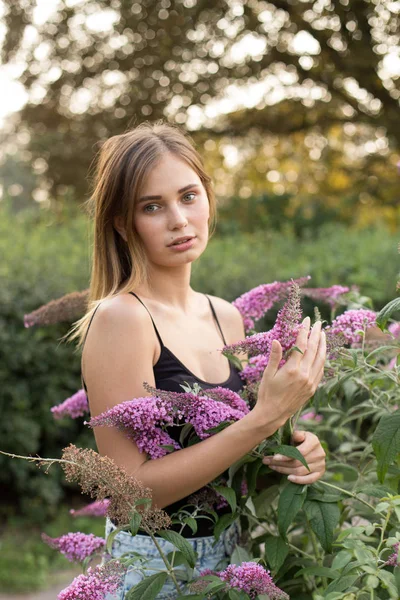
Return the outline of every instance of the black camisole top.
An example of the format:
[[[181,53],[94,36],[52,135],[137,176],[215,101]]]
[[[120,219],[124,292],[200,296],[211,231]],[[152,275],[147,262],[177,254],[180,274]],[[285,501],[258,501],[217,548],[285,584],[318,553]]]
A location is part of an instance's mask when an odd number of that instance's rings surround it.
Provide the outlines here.
[[[213,388],[221,386],[232,390],[239,393],[245,384],[239,375],[239,370],[229,360],[230,368],[230,373],[227,379],[220,383],[209,383],[199,378],[190,371],[164,344],[155,324],[151,314],[145,305],[134,292],[128,292],[138,299],[148,312],[161,347],[161,352],[159,358],[153,368],[155,383],[155,387],[162,390],[178,392],[184,391],[181,385],[187,383],[192,386],[196,382],[202,389]],[[213,524],[207,519],[197,519],[198,529],[195,535],[192,531],[187,525],[181,533],[186,537],[200,537],[212,535]],[[188,498],[184,498],[164,508],[167,513],[171,515],[187,503]],[[167,432],[170,437],[178,442],[182,427],[176,426],[167,427]],[[206,295],[209,302],[211,311],[222,337],[223,342],[226,346],[226,341],[210,298]],[[220,516],[231,510],[224,507],[215,511]],[[87,336],[90,326],[96,311],[92,315],[86,334],[85,341]],[[87,388],[82,375],[82,381],[84,388],[87,394]],[[172,529],[180,530],[180,526],[172,526]]]

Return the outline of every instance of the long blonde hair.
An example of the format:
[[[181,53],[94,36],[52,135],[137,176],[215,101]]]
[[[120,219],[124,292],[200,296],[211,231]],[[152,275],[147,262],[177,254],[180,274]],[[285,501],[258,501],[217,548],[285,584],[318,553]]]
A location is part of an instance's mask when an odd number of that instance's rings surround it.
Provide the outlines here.
[[[192,140],[177,127],[158,120],[154,123],[146,122],[123,134],[114,136],[104,142],[98,154],[94,177],[92,194],[85,204],[89,213],[94,220],[94,238],[92,260],[92,267],[86,314],[75,323],[63,339],[73,340],[78,338],[77,350],[81,349],[91,318],[99,303],[104,299],[136,289],[147,278],[147,259],[142,243],[135,229],[133,220],[134,206],[143,183],[146,177],[165,152],[169,152],[186,162],[198,175],[207,193],[210,208],[209,237],[214,233],[216,224],[216,202],[211,180],[204,170],[202,159],[194,147]],[[113,226],[116,215],[122,217],[123,225],[126,231],[126,242]]]

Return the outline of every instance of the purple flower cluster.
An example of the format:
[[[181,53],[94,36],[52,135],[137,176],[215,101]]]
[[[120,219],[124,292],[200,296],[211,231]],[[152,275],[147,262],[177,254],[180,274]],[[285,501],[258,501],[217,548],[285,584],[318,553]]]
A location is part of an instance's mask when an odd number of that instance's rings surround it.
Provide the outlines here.
[[[338,298],[345,293],[349,292],[349,288],[344,286],[336,285],[326,288],[305,288],[302,290],[302,294],[315,300],[319,300],[327,303],[333,308],[337,303]]]
[[[192,403],[186,406],[184,412],[185,421],[192,424],[196,433],[200,439],[205,439],[211,435],[207,430],[211,429],[225,421],[239,421],[248,411],[246,405],[246,413],[240,410],[232,408],[224,403],[213,400],[207,397],[197,396]]]
[[[240,311],[243,318],[244,325],[246,332],[254,328],[254,323],[265,315],[268,310],[277,302],[283,299],[286,295],[289,288],[293,285],[293,281],[280,282],[276,281],[272,283],[260,285],[243,294],[231,303]],[[305,277],[294,280],[300,286],[306,283],[310,279],[310,275]]]
[[[388,330],[392,335],[395,338],[399,338],[400,336],[400,322],[396,322],[389,325]]]
[[[234,391],[223,387],[219,386],[214,388],[208,388],[203,390],[203,394],[209,398],[218,401],[225,403],[233,408],[243,412],[246,415],[249,411],[248,406],[238,393]]]
[[[269,571],[267,571],[260,565],[254,562],[244,562],[240,565],[231,564],[225,570],[218,573],[219,578],[228,584],[230,588],[241,590],[248,594],[254,600],[258,595],[267,594],[270,600],[289,600],[289,596],[283,591],[275,585]]]
[[[133,439],[137,445],[140,452],[146,452],[153,460],[164,456],[168,451],[161,445],[171,445],[176,449],[180,449],[179,445],[164,431],[159,427],[173,425],[173,416],[174,408],[171,402],[159,398],[149,397],[140,397],[119,404],[91,419],[88,425],[92,427],[100,425],[115,426],[120,429],[128,432],[129,437]]]
[[[261,354],[250,358],[248,363],[239,374],[241,378],[245,380],[248,383],[255,383],[261,380],[264,371],[268,363],[268,357]]]
[[[59,419],[65,416],[69,416],[72,418],[77,418],[84,415],[85,413],[89,412],[89,408],[87,396],[84,390],[80,388],[80,390],[70,397],[65,400],[61,403],[52,407],[51,410],[55,419]]]
[[[313,409],[309,411],[300,416],[299,419],[303,421],[309,421],[320,422],[323,420],[323,416],[316,413],[314,409]]]
[[[366,309],[352,309],[354,310],[349,310],[340,315],[332,322],[331,326],[326,327],[327,336],[342,334],[345,340],[345,343],[352,344],[359,343],[362,339],[362,335],[356,332],[376,325],[376,312]]]
[[[391,554],[385,564],[385,565],[390,566],[397,566],[399,563],[399,550],[400,542],[398,542],[393,545],[394,553]]]
[[[42,539],[51,547],[58,550],[71,562],[81,562],[86,558],[105,546],[105,540],[92,534],[77,533],[70,533],[53,539],[42,532]]]
[[[70,509],[69,513],[75,517],[84,516],[103,517],[107,515],[107,512],[110,502],[108,499],[101,500],[92,502],[78,510]]]
[[[279,340],[284,353],[294,345],[301,325],[300,322],[302,316],[300,304],[300,288],[294,281],[289,291],[289,296],[287,301],[278,314],[274,327],[268,332],[257,333],[247,337],[242,341],[223,347],[223,353],[237,353],[245,352],[251,357],[248,364],[240,375],[248,381],[259,381],[265,368],[268,363],[273,339]],[[287,361],[283,358],[279,366],[281,366]]]
[[[80,575],[74,579],[72,583],[58,594],[57,600],[104,600],[106,594],[112,594],[116,593],[122,584],[125,567],[117,561],[111,561],[102,566],[98,566],[93,569],[89,567],[85,575]]]
[[[200,438],[204,439],[210,435],[207,430],[215,427],[224,421],[235,421],[241,419],[248,411],[247,405],[235,392],[221,388],[213,388],[207,395],[204,391],[200,394],[172,392],[150,388],[157,397],[143,397],[124,402],[91,419],[89,423],[91,427],[101,425],[114,426],[128,432],[128,436],[134,440],[141,452],[145,452],[153,459],[159,458],[168,453],[168,449],[160,446],[169,445],[176,449],[181,447],[161,428],[173,425],[182,425],[182,421],[193,425],[195,431]]]

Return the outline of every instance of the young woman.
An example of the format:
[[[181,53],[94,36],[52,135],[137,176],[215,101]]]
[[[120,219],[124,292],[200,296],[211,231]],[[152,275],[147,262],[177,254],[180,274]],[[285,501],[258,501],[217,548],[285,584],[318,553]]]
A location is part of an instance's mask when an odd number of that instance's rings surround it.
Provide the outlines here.
[[[191,265],[204,251],[215,226],[216,204],[210,178],[204,171],[201,159],[189,140],[179,129],[161,122],[145,123],[124,134],[106,140],[100,151],[90,204],[94,210],[94,246],[89,311],[76,325],[74,334],[82,347],[82,371],[92,417],[125,400],[148,395],[143,386],[144,381],[164,390],[183,391],[180,383],[199,384],[203,389],[220,385],[238,391],[244,386],[237,370],[219,350],[225,344],[231,344],[245,337],[242,319],[238,310],[228,301],[193,290],[191,283]],[[307,317],[295,343],[304,353],[294,352],[282,369],[277,370],[283,353],[279,342],[274,342],[271,358],[263,375],[255,408],[241,420],[201,442],[158,459],[147,461],[136,445],[115,428],[99,427],[94,430],[98,449],[151,489],[154,504],[172,514],[192,494],[222,474],[233,463],[273,433],[313,395],[323,374],[326,351],[325,337],[318,321],[309,335],[310,321]],[[310,466],[311,474],[298,462],[284,458],[264,459],[269,466],[300,484],[315,482],[324,472],[324,451],[315,435],[297,431],[294,440]],[[221,567],[231,553],[238,536],[237,523],[226,530],[215,547],[209,520],[201,520],[195,537],[187,526],[183,532],[199,554],[198,569]],[[113,557],[132,550],[152,558],[149,567],[164,568],[149,537],[120,532],[114,540]],[[133,570],[128,573],[120,598],[141,579]],[[173,585],[167,582],[158,598],[176,598]],[[115,524],[107,520],[107,534],[115,528]],[[161,540],[165,552],[172,550],[167,541]]]

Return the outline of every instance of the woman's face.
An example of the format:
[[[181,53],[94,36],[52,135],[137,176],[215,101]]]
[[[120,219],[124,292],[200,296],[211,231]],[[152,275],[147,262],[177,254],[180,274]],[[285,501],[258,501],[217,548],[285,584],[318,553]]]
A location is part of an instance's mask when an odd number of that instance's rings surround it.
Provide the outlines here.
[[[142,241],[149,260],[157,265],[168,266],[180,265],[191,262],[201,255],[205,249],[208,241],[209,201],[205,190],[198,175],[187,163],[170,153],[166,153],[154,167],[146,179],[139,193],[134,209],[134,224],[137,232]],[[180,246],[171,246],[171,243],[184,236],[195,236],[191,243]]]

